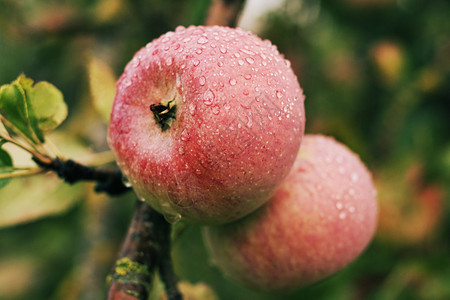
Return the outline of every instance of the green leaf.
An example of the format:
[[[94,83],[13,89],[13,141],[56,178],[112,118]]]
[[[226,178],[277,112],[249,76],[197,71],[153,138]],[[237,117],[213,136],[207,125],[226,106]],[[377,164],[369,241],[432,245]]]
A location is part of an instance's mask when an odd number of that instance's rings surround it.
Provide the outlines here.
[[[63,99],[63,95],[55,86],[50,83],[44,81],[36,84],[30,91],[31,104],[37,119],[40,130],[45,131],[51,131],[61,124],[67,116],[67,106]]]
[[[1,148],[2,144],[3,146],[4,141],[0,140],[0,174],[11,172],[13,164],[12,158],[11,157],[7,151]],[[10,180],[11,179],[0,179],[0,188],[2,188],[8,184]]]
[[[38,126],[38,122],[30,103],[29,94],[32,81],[21,74],[17,80],[10,84],[4,85],[0,87],[0,114],[11,124],[3,123],[10,131],[14,132],[18,131],[31,141],[32,143],[39,144],[45,140],[42,132]]]
[[[104,62],[97,58],[92,58],[89,63],[88,68],[89,80],[91,97],[95,108],[105,122],[109,124],[110,115],[116,91],[116,77],[110,66],[109,66]]]

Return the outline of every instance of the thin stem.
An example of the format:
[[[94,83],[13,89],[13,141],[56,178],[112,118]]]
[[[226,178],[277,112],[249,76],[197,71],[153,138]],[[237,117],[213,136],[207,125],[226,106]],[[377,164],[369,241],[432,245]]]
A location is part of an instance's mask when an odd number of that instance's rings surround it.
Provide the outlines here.
[[[13,168],[12,167],[13,171],[9,173],[0,173],[0,180],[3,179],[9,179],[19,177],[23,177],[35,175],[43,173],[47,172],[46,171],[46,170],[42,168],[32,168],[26,169],[28,168],[21,169],[17,168]],[[0,171],[2,170],[1,168]]]
[[[8,120],[2,115],[0,113],[0,119],[5,126],[6,126],[12,130],[22,139],[29,145],[31,146],[31,148],[8,137],[2,136],[2,138],[9,142],[14,144],[19,147],[28,152],[39,159],[44,162],[48,163],[52,162],[50,156],[47,151],[43,151],[43,149],[40,149],[39,145],[37,145],[27,137],[19,130]],[[44,154],[41,153],[44,152]]]

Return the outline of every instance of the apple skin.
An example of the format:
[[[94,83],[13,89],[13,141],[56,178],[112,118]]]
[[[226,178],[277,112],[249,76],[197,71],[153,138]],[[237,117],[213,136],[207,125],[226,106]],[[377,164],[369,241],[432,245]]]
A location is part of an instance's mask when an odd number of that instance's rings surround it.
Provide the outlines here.
[[[272,196],[292,167],[300,145],[304,130],[304,96],[290,65],[271,43],[243,30],[216,26],[208,27],[192,26],[188,28],[181,27],[158,38],[137,52],[118,81],[109,129],[108,142],[116,156],[118,164],[140,198],[146,201],[155,209],[174,221],[181,217],[186,222],[201,224],[221,224],[241,218],[258,208]],[[171,100],[176,106],[176,118],[168,129],[162,132],[148,106]]]
[[[368,244],[372,237],[376,228],[377,218],[376,192],[371,175],[359,158],[343,145],[330,138],[318,135],[305,135],[298,157],[291,171],[280,188],[269,202],[252,214],[236,222],[216,227],[211,226],[204,229],[204,238],[212,260],[228,277],[250,288],[267,291],[292,290],[318,281],[338,271],[356,258]]]

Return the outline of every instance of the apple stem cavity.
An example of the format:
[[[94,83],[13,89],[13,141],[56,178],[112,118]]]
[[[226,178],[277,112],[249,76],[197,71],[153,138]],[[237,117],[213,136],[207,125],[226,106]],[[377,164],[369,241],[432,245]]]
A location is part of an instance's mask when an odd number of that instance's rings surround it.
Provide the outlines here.
[[[172,99],[168,101],[162,101],[158,104],[152,104],[150,105],[150,109],[153,113],[156,122],[161,128],[163,132],[170,128],[171,125],[176,118],[176,113],[177,107],[175,103],[174,102],[175,98]]]

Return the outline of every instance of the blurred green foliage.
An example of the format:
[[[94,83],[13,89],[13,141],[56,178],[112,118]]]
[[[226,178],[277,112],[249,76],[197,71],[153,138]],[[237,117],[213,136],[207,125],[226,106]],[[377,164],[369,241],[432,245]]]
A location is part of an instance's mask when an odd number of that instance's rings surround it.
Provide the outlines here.
[[[373,172],[379,192],[380,212],[380,228],[374,241],[358,260],[336,275],[313,286],[281,295],[257,293],[240,287],[222,276],[209,262],[197,227],[190,227],[175,241],[174,256],[177,274],[186,281],[207,283],[223,299],[450,299],[450,222],[447,217],[449,213],[450,172],[450,3],[445,0],[341,0],[335,1],[287,0],[285,4],[267,17],[261,36],[270,39],[291,62],[306,95],[307,132],[332,135],[358,153]],[[92,57],[97,57],[109,64],[117,76],[136,51],[154,38],[178,25],[201,24],[207,12],[210,0],[171,1],[145,0],[64,0],[0,0],[0,84],[10,83],[22,72],[37,81],[47,80],[60,89],[69,105],[69,118],[62,126],[63,135],[72,136],[70,158],[78,159],[84,153],[80,146],[96,151],[106,150],[106,127],[89,102],[89,80],[86,69]],[[23,219],[2,217],[4,228],[0,228],[0,299],[102,299],[106,288],[105,280],[126,230],[133,207],[133,195],[112,200],[93,193],[91,185],[77,185],[41,198],[22,200],[13,192],[1,194],[0,210],[37,212],[35,216]],[[17,183],[16,189],[30,189],[30,183]],[[47,209],[51,210],[52,217],[34,219],[50,213]],[[64,193],[72,196],[57,201]],[[24,197],[31,197],[33,192],[28,191]],[[42,188],[34,193],[47,193]]]

